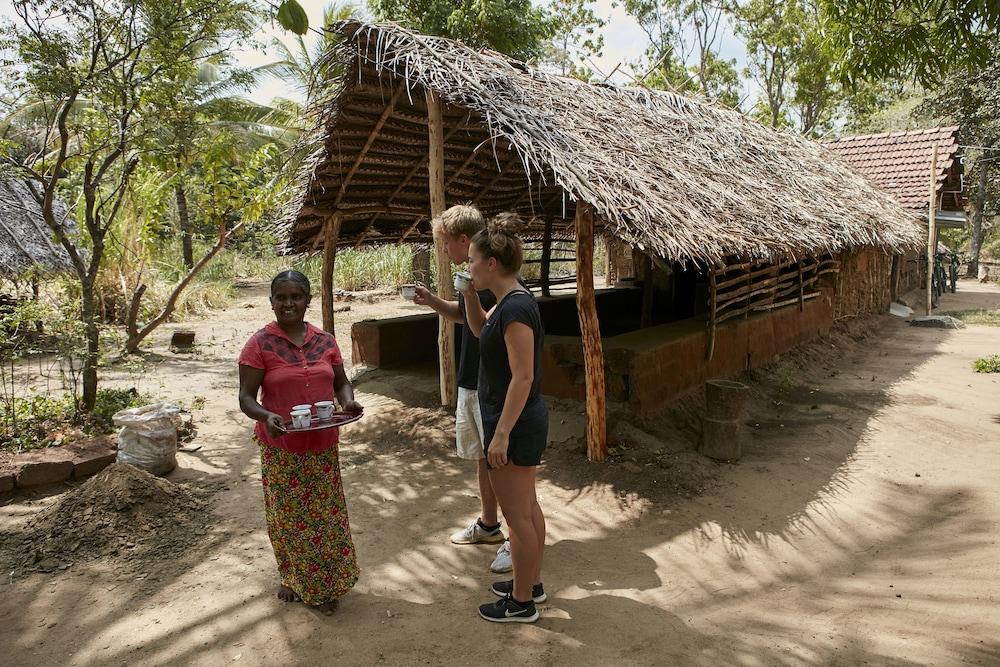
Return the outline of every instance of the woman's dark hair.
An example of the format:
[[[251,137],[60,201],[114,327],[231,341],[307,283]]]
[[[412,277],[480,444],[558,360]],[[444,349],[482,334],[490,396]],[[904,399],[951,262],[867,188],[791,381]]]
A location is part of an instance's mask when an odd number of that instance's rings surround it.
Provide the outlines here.
[[[311,295],[311,287],[309,279],[301,272],[294,270],[286,270],[279,273],[272,279],[270,289],[272,297],[273,296],[278,284],[284,282],[292,282],[300,285],[307,297]]]
[[[500,213],[486,223],[486,228],[473,236],[471,242],[486,259],[493,258],[508,272],[512,274],[517,273],[523,264],[523,245],[517,234],[524,226],[523,220],[515,213]]]

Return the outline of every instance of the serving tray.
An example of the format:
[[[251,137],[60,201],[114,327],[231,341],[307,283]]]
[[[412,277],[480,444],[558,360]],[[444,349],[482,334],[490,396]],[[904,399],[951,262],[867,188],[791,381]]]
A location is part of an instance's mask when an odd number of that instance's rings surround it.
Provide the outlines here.
[[[314,415],[311,420],[310,426],[303,428],[296,428],[292,426],[291,420],[285,421],[284,426],[287,433],[301,433],[328,429],[340,426],[357,421],[362,417],[364,413],[334,412],[330,418],[322,420],[318,417]]]

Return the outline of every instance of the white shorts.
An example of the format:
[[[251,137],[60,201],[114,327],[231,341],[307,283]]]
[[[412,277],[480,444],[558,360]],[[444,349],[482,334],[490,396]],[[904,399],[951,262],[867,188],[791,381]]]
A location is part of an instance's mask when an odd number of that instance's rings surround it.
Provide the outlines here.
[[[485,457],[483,426],[477,391],[458,387],[456,414],[456,442],[458,456],[463,459],[472,460],[479,460]]]

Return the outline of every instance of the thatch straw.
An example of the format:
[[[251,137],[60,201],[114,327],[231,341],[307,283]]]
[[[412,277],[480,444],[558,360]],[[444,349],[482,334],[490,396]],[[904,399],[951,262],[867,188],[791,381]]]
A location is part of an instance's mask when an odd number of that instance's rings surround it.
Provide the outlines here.
[[[48,273],[69,271],[73,269],[71,261],[65,250],[54,239],[42,216],[40,207],[25,182],[12,179],[0,180],[0,274],[13,278],[29,268],[36,268]],[[57,200],[54,206],[58,220],[65,217],[66,207]]]
[[[341,243],[394,241],[429,211],[427,172],[419,163],[427,148],[425,90],[435,91],[445,101],[446,167],[448,204],[471,199],[488,213],[514,207],[526,213],[572,220],[575,200],[591,203],[606,229],[633,246],[668,260],[714,262],[731,255],[760,260],[868,246],[897,249],[920,243],[920,232],[912,217],[889,196],[816,143],[760,125],[737,112],[667,92],[586,83],[544,73],[494,52],[478,52],[454,40],[416,35],[398,27],[349,21],[333,25],[342,42],[326,59],[340,74],[326,83],[327,97],[318,99],[313,155],[296,187],[285,229],[288,252],[312,251],[323,219],[338,209],[343,215]],[[404,91],[375,141],[367,141],[389,99],[402,83]],[[343,180],[367,143],[370,148],[345,189]],[[428,226],[421,221],[406,240],[427,241]]]

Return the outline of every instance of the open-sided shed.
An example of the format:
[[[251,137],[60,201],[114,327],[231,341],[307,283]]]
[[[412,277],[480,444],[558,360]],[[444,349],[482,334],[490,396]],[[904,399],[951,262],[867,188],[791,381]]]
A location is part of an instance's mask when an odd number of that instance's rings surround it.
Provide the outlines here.
[[[605,364],[593,286],[594,233],[606,233],[639,251],[664,272],[692,270],[707,278],[708,344],[701,357],[712,358],[718,325],[729,320],[818,300],[823,276],[837,273],[841,254],[872,250],[886,257],[919,242],[919,229],[899,204],[816,143],[762,126],[739,113],[671,93],[588,83],[548,74],[494,52],[479,52],[453,40],[417,35],[395,26],[350,21],[333,25],[341,44],[326,57],[331,76],[318,103],[313,151],[296,189],[285,228],[286,252],[325,251],[324,302],[332,309],[332,270],[337,246],[404,241],[432,242],[430,219],[450,204],[471,201],[488,214],[514,209],[532,221],[528,232],[546,240],[562,234],[576,239],[577,312],[585,373],[590,456],[602,459],[604,447]],[[439,338],[443,402],[451,402],[451,327],[441,326]],[[449,276],[448,259],[437,247],[439,274]],[[439,294],[451,298],[450,280],[439,280]]]

